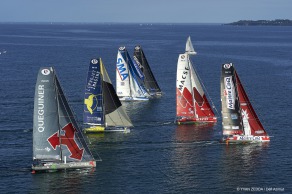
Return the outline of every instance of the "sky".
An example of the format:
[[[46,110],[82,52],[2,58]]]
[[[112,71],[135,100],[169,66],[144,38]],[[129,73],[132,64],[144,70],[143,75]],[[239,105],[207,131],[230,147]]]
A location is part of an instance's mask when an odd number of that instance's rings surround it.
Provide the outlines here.
[[[0,22],[82,22],[97,23],[108,22],[131,23],[227,23],[242,20],[256,20],[265,19],[269,20],[278,19],[292,19],[292,0],[0,0]]]

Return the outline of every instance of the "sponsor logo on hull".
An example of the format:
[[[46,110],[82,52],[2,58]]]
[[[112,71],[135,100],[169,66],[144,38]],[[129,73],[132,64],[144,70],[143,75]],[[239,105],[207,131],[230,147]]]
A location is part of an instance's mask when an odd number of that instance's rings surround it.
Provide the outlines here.
[[[119,74],[122,81],[124,81],[129,75],[128,76],[128,72],[127,68],[123,62],[122,58],[118,58],[117,61],[117,70]]]
[[[224,77],[225,88],[224,93],[225,98],[226,96],[226,101],[227,109],[231,109],[234,110],[235,108],[235,99],[234,84],[232,80],[232,77]]]

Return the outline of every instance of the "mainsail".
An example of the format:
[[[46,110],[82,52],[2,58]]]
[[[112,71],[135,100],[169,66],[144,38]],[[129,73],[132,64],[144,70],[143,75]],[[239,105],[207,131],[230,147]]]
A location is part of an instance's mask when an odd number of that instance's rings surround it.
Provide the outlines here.
[[[150,96],[146,90],[144,84],[144,75],[135,61],[132,61],[125,47],[120,47],[118,51],[117,57],[116,76],[116,83],[117,95],[119,96],[120,100],[148,100]]]
[[[38,75],[35,92],[33,128],[33,160],[40,163],[33,165],[32,170],[39,170],[61,169],[70,168],[86,168],[95,166],[95,161],[84,139],[82,132],[79,128],[75,119],[72,111],[63,92],[55,72],[55,70],[51,67],[40,68]],[[47,162],[51,162],[48,164],[44,164]]]
[[[228,64],[222,64],[221,89],[222,108],[223,126],[223,135],[234,135],[238,134],[248,136],[267,136],[267,134],[251,104],[251,103],[245,91],[237,73],[232,63]]]
[[[190,54],[194,54],[193,46],[191,45],[192,49],[185,52],[185,54],[180,54],[178,59],[177,68],[176,94],[176,122],[179,124],[190,124],[198,122],[216,122],[217,120],[213,111],[208,101],[204,91],[201,84],[199,77],[194,68],[190,59]],[[187,43],[190,39],[189,37]]]
[[[102,131],[106,128],[117,127],[131,127],[133,126],[128,116],[124,110],[112,84],[105,67],[100,57],[99,59],[92,59],[90,63],[88,72],[87,81],[85,88],[84,113],[84,123],[90,126],[84,130],[88,132],[93,132]]]
[[[232,64],[224,64],[223,66],[222,64],[221,79],[221,93],[222,113],[223,135],[230,135],[243,134],[243,129],[241,112],[238,92],[237,87],[237,80],[234,75],[235,75],[235,70]]]
[[[134,57],[133,57],[135,61],[139,66],[145,77],[144,81],[145,87],[149,94],[152,95],[162,95],[161,90],[155,78],[149,65],[145,55],[143,51],[141,46],[137,45],[139,46],[135,46],[134,53]]]

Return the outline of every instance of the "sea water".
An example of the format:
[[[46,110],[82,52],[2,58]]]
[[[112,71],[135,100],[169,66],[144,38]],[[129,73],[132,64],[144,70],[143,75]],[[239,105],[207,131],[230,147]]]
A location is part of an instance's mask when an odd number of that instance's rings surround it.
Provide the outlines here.
[[[292,27],[243,26],[172,24],[30,24],[9,24],[1,23],[0,28],[0,64],[1,70],[0,83],[0,140],[1,144],[0,153],[1,157],[0,168],[1,174],[0,193],[149,193],[227,193],[257,191],[269,191],[291,193],[292,165],[291,127],[292,67]],[[102,162],[98,162],[95,170],[85,170],[66,172],[31,174],[32,154],[32,133],[34,90],[38,71],[41,66],[55,66],[58,77],[79,122],[82,123],[83,95],[89,62],[92,58],[101,57],[115,87],[115,70],[117,51],[120,46],[126,46],[131,56],[136,45],[141,45],[158,83],[163,91],[162,97],[145,102],[123,102],[124,106],[135,127],[128,133],[111,133],[86,135],[91,150],[96,158],[101,157]],[[222,136],[220,90],[220,78],[221,64],[233,62],[236,69],[258,115],[271,138],[271,142],[267,144],[243,145],[227,145],[218,143]],[[219,120],[214,126],[178,126],[173,123],[176,109],[175,92],[177,59],[180,53],[184,53],[187,36],[191,36],[197,55],[191,57],[195,67],[214,106]]]

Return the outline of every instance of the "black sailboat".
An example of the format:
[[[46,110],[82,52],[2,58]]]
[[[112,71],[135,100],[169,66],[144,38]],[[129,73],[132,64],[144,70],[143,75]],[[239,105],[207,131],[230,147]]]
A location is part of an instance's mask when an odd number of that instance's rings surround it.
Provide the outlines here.
[[[41,171],[52,171],[65,169],[69,169],[92,168],[96,166],[96,162],[87,145],[81,130],[79,128],[59,82],[55,70],[51,67],[46,67],[44,68],[40,68],[35,89],[34,107],[33,126],[33,159],[32,172]]]
[[[155,78],[144,53],[141,46],[137,45],[139,46],[135,46],[134,52],[134,56],[133,57],[135,61],[139,66],[145,77],[144,82],[146,89],[151,96],[161,96],[162,94],[161,90]]]

